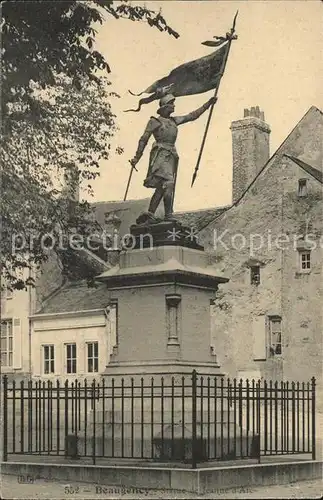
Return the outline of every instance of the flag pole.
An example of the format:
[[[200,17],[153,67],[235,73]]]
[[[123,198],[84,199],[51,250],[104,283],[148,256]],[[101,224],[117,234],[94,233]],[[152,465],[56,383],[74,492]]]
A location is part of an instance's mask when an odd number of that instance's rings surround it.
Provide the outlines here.
[[[205,130],[202,141],[196,165],[192,178],[191,187],[193,186],[196,179],[199,168],[201,158],[203,153],[204,147],[210,124],[214,108],[215,102],[211,107],[208,117]],[[215,90],[214,96],[216,99],[219,89],[221,80],[224,73],[229,54],[232,40],[234,39],[233,36],[235,31],[235,27],[238,11],[237,11],[234,18],[232,27],[230,31],[230,36],[227,45],[227,50],[225,56],[223,60],[221,69],[219,75],[219,82]]]
[[[126,201],[127,196],[131,180],[133,172],[133,170],[134,170],[138,171],[135,166],[131,165],[131,168],[129,176],[127,185],[123,201]]]

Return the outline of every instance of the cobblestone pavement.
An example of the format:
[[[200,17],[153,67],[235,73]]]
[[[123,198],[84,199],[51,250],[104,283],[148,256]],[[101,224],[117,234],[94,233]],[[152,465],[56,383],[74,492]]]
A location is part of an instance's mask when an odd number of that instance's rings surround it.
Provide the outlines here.
[[[43,479],[36,479],[28,484],[22,484],[18,482],[18,477],[13,475],[5,475],[3,474],[1,478],[1,500],[28,499],[46,499],[50,500],[81,499],[88,500],[93,499],[97,500],[102,499],[175,499],[242,499],[266,499],[321,498],[323,493],[322,481],[318,480],[306,481],[279,486],[261,487],[248,487],[219,489],[204,495],[198,495],[176,491],[159,490],[132,488],[124,488],[115,486],[99,485],[84,483],[69,483],[51,480],[50,482]],[[29,478],[30,481],[34,478]]]

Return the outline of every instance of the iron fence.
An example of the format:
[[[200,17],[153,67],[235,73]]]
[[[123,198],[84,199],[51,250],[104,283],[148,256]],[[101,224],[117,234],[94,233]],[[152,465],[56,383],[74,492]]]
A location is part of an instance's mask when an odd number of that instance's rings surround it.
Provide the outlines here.
[[[77,381],[73,382],[32,381],[9,384],[7,377],[3,377],[3,460],[14,454],[43,455],[59,455],[71,457],[91,457],[95,465],[97,458],[130,459],[153,461],[189,463],[194,468],[200,463],[213,460],[233,460],[245,458],[258,458],[269,455],[310,454],[315,460],[315,379],[305,383],[226,379],[213,376],[203,376],[193,371],[191,375],[181,376],[125,379],[103,378],[98,382]]]

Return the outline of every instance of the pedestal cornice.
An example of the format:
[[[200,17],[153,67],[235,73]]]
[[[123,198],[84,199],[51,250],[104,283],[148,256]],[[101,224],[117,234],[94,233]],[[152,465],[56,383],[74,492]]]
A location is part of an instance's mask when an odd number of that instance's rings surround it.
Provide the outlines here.
[[[216,290],[219,284],[228,282],[228,278],[222,277],[213,269],[205,269],[193,266],[185,266],[175,259],[171,259],[163,264],[152,266],[140,266],[122,269],[117,266],[97,277],[97,280],[106,283],[109,289],[163,284],[170,283],[174,284],[187,285]]]

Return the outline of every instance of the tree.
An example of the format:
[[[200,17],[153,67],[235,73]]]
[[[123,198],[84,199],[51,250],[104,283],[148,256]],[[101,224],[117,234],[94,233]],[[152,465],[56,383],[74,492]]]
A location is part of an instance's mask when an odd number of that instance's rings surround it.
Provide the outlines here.
[[[79,232],[90,231],[92,225],[84,223],[91,207],[86,203],[73,203],[80,178],[91,188],[90,183],[99,173],[99,163],[101,159],[109,159],[111,145],[110,141],[116,129],[115,117],[107,100],[118,96],[112,92],[108,92],[108,85],[98,86],[89,82],[78,91],[70,82],[68,77],[60,77],[54,86],[39,94],[31,109],[21,111],[18,105],[9,107],[10,132],[3,136],[3,146],[0,154],[2,162],[2,194],[0,203],[2,219],[2,254],[7,257],[3,269],[5,280],[15,288],[25,287],[25,280],[21,272],[33,262],[39,264],[47,258],[47,250],[55,241],[54,250],[59,250],[73,228]],[[69,192],[62,191],[61,178],[67,177]]]
[[[94,49],[97,24],[102,24],[106,15],[137,21],[145,21],[151,26],[178,38],[177,33],[171,29],[161,15],[144,7],[131,5],[126,2],[115,5],[112,1],[94,0],[87,2],[65,0],[49,2],[44,0],[19,2],[12,0],[2,3],[2,97],[1,101],[2,119],[1,142],[2,184],[1,188],[2,244],[2,275],[11,288],[22,288],[28,284],[24,273],[19,272],[35,264],[40,265],[47,257],[44,242],[48,233],[57,234],[58,230],[66,235],[71,228],[87,232],[90,226],[85,224],[89,210],[88,203],[70,205],[70,194],[64,196],[58,187],[58,179],[63,175],[71,180],[75,190],[80,179],[86,179],[90,191],[92,179],[99,175],[100,160],[109,158],[112,137],[117,129],[115,117],[110,102],[119,95],[109,91],[107,75],[110,71],[108,63],[100,53]]]
[[[115,6],[113,2],[108,0],[93,0],[89,1],[63,0],[49,2],[45,0],[36,0],[20,2],[10,0],[2,2],[2,46],[3,50],[2,69],[3,98],[2,103],[4,113],[8,103],[20,99],[28,103],[31,94],[30,81],[38,82],[43,87],[55,85],[57,75],[64,74],[72,79],[74,85],[79,89],[85,77],[100,84],[100,78],[97,74],[98,70],[110,71],[108,63],[100,53],[93,49],[96,32],[93,26],[96,23],[103,24],[105,13],[116,18],[124,18],[134,21],[146,21],[150,26],[154,26],[161,31],[165,31],[178,38],[177,33],[169,27],[160,13],[156,13],[144,7],[131,5],[125,2]]]

